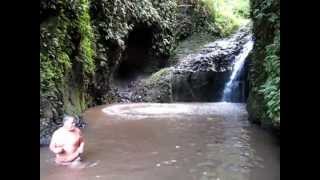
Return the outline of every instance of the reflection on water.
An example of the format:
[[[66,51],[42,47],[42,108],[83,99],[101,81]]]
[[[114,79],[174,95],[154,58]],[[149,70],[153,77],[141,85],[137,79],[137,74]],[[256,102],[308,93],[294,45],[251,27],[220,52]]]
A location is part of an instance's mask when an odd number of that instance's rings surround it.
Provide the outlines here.
[[[236,180],[275,180],[280,179],[280,147],[271,135],[247,122],[247,115],[244,104],[230,103],[182,103],[168,104],[141,103],[137,104],[124,104],[95,107],[87,110],[84,116],[88,123],[88,127],[84,131],[86,143],[82,166],[66,167],[56,166],[53,161],[54,155],[46,148],[40,148],[41,180],[88,180],[93,179],[120,180],[124,179],[137,180],[149,179],[154,180],[201,180],[205,179]]]

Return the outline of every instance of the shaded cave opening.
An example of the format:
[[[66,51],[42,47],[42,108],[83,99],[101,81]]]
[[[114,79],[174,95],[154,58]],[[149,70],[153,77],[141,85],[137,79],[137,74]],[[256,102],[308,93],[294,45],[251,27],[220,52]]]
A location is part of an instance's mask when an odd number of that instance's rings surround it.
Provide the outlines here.
[[[145,76],[149,74],[153,67],[156,60],[152,58],[151,52],[153,33],[153,28],[145,25],[136,25],[134,29],[129,33],[128,38],[126,44],[126,48],[121,59],[120,63],[116,69],[114,76],[114,79],[119,82],[129,82],[134,80],[141,76]]]

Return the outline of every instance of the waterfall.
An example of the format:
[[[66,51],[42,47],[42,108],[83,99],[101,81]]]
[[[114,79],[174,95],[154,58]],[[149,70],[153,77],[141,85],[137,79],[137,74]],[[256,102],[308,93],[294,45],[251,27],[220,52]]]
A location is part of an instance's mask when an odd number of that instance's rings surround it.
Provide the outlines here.
[[[248,55],[252,49],[254,43],[251,37],[250,38],[244,45],[243,48],[239,54],[235,57],[235,63],[233,68],[232,73],[228,82],[226,84],[223,93],[222,101],[224,102],[229,101],[231,100],[231,96],[233,92],[233,88],[237,85],[234,80],[239,76],[242,69],[245,61]]]

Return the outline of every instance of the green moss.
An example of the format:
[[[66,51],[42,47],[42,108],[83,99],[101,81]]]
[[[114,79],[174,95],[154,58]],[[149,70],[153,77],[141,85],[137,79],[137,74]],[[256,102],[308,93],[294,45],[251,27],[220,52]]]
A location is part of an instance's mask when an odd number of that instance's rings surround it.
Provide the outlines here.
[[[80,49],[82,57],[84,61],[84,69],[85,73],[89,74],[93,74],[95,69],[94,56],[95,56],[94,43],[95,42],[94,37],[93,30],[91,24],[89,10],[89,6],[90,4],[88,0],[80,0],[80,3],[82,10],[78,19],[75,23],[81,35]]]
[[[46,92],[53,88],[57,84],[61,83],[62,79],[67,71],[71,69],[72,64],[66,50],[64,49],[68,49],[65,43],[67,31],[68,26],[66,20],[60,17],[51,20],[49,24],[44,24],[41,26],[40,45],[40,59],[41,91]]]
[[[63,52],[58,53],[58,59],[59,63],[61,63],[64,67],[64,71],[66,71],[70,69],[71,69],[72,65],[69,57],[67,53],[62,51]]]
[[[169,75],[171,73],[170,68],[164,68],[160,70],[150,76],[146,81],[146,85],[148,86],[152,85],[151,86],[156,84],[162,81],[160,80],[163,79]]]
[[[62,9],[58,17],[52,18],[42,24],[41,23],[40,58],[41,88],[42,92],[50,90],[55,85],[61,85],[63,78],[72,68],[72,62],[71,55],[76,49],[75,44],[73,44],[70,32],[74,30],[79,33],[81,38],[79,46],[79,52],[75,52],[78,53],[83,65],[84,75],[88,76],[94,73],[95,66],[94,61],[95,50],[94,49],[94,36],[90,21],[89,8],[89,1],[87,0],[74,1],[74,6],[78,8],[75,10],[66,9],[67,6],[65,1],[65,9]],[[71,10],[76,15],[74,19],[70,19],[66,14],[70,13]]]
[[[60,68],[59,68],[54,64],[50,60],[49,58],[42,53],[40,53],[40,57],[42,61],[40,65],[40,87],[43,93],[46,92],[50,91],[51,89],[55,87],[55,82],[60,80],[63,76]]]
[[[78,115],[82,113],[86,108],[87,107],[85,98],[83,90],[80,90],[82,89],[72,87],[66,84],[63,89],[64,89],[64,97],[63,104],[64,104],[63,108],[65,113],[67,114],[74,115]]]

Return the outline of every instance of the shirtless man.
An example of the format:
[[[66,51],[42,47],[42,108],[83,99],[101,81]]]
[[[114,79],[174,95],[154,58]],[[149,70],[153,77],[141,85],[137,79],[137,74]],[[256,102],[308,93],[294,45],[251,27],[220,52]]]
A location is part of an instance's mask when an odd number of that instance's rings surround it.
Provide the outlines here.
[[[75,118],[71,116],[66,116],[63,120],[63,127],[61,127],[53,133],[49,148],[52,151],[56,154],[55,162],[58,164],[63,165],[68,165],[72,163],[72,162],[79,161],[81,160],[80,156],[83,152],[84,146],[84,140],[81,133],[80,129],[75,126]]]

